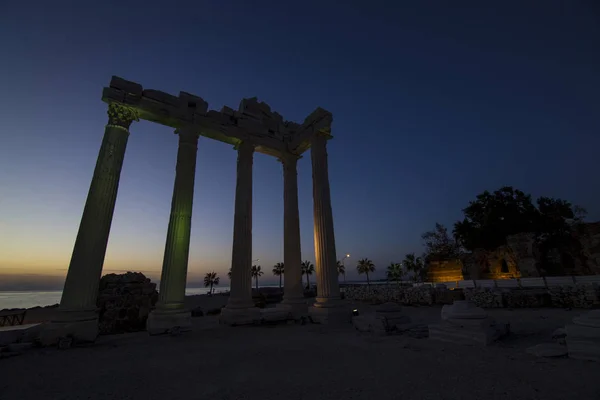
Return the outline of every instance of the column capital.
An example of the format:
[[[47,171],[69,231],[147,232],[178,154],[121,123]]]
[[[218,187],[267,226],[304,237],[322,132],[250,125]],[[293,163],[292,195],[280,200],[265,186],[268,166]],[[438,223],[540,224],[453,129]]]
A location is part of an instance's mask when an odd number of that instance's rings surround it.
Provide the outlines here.
[[[200,135],[200,133],[198,132],[196,127],[189,127],[186,126],[175,129],[174,134],[179,135],[180,139],[180,143],[181,142],[197,143],[197,141]]]
[[[246,152],[251,151],[249,152],[254,152],[256,146],[253,142],[246,140],[244,140],[239,142],[234,145],[234,150],[240,151],[242,152]]]
[[[116,103],[110,103],[108,107],[108,111],[109,120],[108,125],[114,127],[115,127],[129,131],[128,130],[130,126],[133,121],[139,121],[139,113],[136,109]]]
[[[299,155],[291,153],[282,153],[278,158],[277,156],[277,161],[283,164],[285,166],[284,167],[289,165],[296,164],[298,160],[302,158],[302,155]]]
[[[316,140],[324,138],[325,141],[332,139],[333,137],[330,132],[331,131],[318,131],[316,132],[315,132],[312,138],[312,140]]]

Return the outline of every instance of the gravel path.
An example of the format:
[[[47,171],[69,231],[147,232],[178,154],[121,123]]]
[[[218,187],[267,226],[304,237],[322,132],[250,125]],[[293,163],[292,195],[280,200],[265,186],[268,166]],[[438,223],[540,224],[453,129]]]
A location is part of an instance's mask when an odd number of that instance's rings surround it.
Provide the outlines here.
[[[525,353],[524,348],[550,339],[548,334],[580,312],[557,310],[491,311],[496,318],[509,316],[515,335],[508,340],[485,348],[463,346],[398,336],[381,337],[358,333],[350,328],[336,329],[315,325],[286,325],[230,328],[218,325],[215,317],[194,318],[194,331],[179,337],[149,337],[144,333],[101,337],[95,345],[62,351],[51,349],[33,350],[21,356],[0,360],[0,400],[57,399],[207,399],[256,400],[335,399],[487,399],[600,400],[600,364],[567,359],[538,359]],[[426,322],[439,320],[439,308],[405,308],[413,319]],[[361,313],[372,312],[372,307],[362,306]]]

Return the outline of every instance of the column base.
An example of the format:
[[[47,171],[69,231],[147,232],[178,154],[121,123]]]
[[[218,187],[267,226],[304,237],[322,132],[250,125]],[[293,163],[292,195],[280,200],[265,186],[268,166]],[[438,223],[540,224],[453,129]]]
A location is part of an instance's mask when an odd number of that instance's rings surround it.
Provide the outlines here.
[[[260,323],[262,316],[259,308],[255,307],[241,308],[232,308],[224,307],[221,312],[218,323],[231,326],[245,325],[256,324]]]
[[[58,344],[63,339],[70,339],[76,343],[85,343],[94,342],[98,336],[99,331],[98,324],[98,314],[94,311],[59,311],[55,318],[43,328],[40,334],[39,341],[42,346],[50,346]]]
[[[318,300],[314,305],[309,308],[308,313],[309,317],[315,322],[322,324],[341,324],[339,325],[351,324],[352,320],[352,310],[350,304],[338,299],[329,299],[325,302],[319,301],[324,299],[317,299]]]
[[[155,310],[149,314],[146,325],[147,330],[150,335],[157,335],[169,333],[176,329],[182,332],[191,330],[192,323],[191,320],[191,312],[187,310],[183,310],[167,312]]]
[[[297,320],[308,315],[308,305],[304,298],[300,298],[296,299],[284,299],[281,303],[277,304],[276,308],[287,311],[291,314],[293,319]]]

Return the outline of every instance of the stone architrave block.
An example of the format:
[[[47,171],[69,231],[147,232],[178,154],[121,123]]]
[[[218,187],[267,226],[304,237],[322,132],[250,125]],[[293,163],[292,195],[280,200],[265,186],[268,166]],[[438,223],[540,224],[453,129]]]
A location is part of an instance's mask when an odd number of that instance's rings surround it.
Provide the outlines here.
[[[113,76],[109,85],[110,88],[121,90],[129,94],[140,96],[142,95],[143,89],[142,85],[116,76]]]
[[[186,110],[191,111],[194,113],[205,115],[208,108],[208,103],[198,96],[193,95],[182,91],[179,95],[180,103],[180,107]]]
[[[143,97],[162,103],[179,108],[180,104],[179,98],[170,94],[161,91],[149,89],[147,89],[142,92]]]

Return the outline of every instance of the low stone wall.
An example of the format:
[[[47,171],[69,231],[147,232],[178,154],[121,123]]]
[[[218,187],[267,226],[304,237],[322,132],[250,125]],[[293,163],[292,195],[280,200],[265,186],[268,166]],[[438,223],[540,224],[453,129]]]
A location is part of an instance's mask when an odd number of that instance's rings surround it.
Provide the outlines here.
[[[457,290],[453,291],[446,289],[433,288],[429,286],[413,287],[407,287],[391,284],[389,285],[364,285],[346,286],[344,294],[346,299],[369,302],[375,304],[379,304],[389,302],[394,302],[406,305],[422,305],[445,304],[452,304],[454,300],[460,299],[462,295],[461,291]]]
[[[600,306],[600,286],[595,284],[591,285],[564,286],[552,287],[548,289],[542,288],[527,289],[521,288],[510,289],[494,288],[469,288],[462,290],[453,290],[438,288],[433,288],[429,286],[413,287],[404,287],[391,284],[389,285],[375,285],[369,286],[365,285],[347,286],[345,290],[345,297],[352,300],[368,302],[374,304],[378,304],[386,302],[395,302],[407,305],[418,305],[451,304],[455,300],[461,299],[463,295],[466,300],[473,301],[478,307],[489,308],[535,308],[539,307],[582,308],[591,308]]]
[[[99,334],[108,334],[141,331],[145,330],[147,320],[149,313],[154,307],[158,297],[155,283],[153,283],[141,273],[128,272],[124,274],[109,274],[102,277],[100,281],[97,305],[99,313]]]

